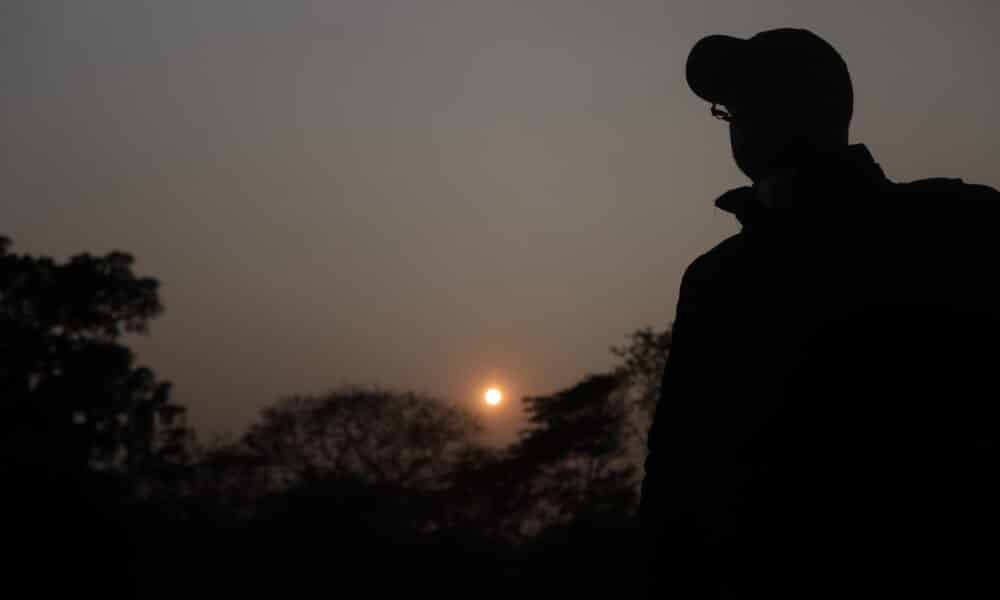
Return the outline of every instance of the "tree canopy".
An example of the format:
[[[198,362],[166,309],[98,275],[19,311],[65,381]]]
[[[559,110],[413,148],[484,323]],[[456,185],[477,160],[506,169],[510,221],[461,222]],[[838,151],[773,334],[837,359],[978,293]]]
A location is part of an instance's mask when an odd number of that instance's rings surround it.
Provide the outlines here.
[[[7,454],[35,461],[41,457],[65,467],[128,470],[138,470],[156,461],[171,462],[182,452],[187,430],[183,425],[184,408],[169,401],[170,383],[158,380],[151,369],[136,365],[134,353],[120,341],[124,333],[147,333],[149,321],[163,312],[156,279],[135,275],[132,255],[115,251],[99,257],[82,252],[61,264],[51,258],[12,253],[10,238],[0,238],[0,410]]]

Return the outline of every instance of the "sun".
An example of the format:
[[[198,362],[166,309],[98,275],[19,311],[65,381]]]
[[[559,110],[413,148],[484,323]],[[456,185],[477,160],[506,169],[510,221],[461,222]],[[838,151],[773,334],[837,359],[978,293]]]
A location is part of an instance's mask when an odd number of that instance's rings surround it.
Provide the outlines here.
[[[492,387],[486,390],[484,398],[486,403],[492,406],[500,405],[503,397],[501,390],[495,387]]]

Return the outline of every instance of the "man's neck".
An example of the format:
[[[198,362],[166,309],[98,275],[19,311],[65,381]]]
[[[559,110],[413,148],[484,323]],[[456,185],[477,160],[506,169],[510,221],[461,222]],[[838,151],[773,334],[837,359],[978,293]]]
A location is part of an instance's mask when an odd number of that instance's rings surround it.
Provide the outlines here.
[[[753,187],[756,197],[761,204],[768,208],[773,208],[790,195],[787,192],[787,188],[792,185],[797,170],[795,168],[787,167],[776,171],[767,177],[759,180],[754,183]]]
[[[772,208],[786,204],[794,197],[793,189],[796,185],[800,175],[817,174],[837,167],[850,152],[851,146],[845,144],[819,148],[813,147],[796,153],[794,159],[783,166],[774,168],[765,176],[754,181],[753,188],[758,201],[767,208]]]
[[[847,147],[843,153],[814,167],[773,171],[769,177],[756,180],[752,186],[743,186],[729,190],[716,199],[715,206],[734,215],[744,227],[748,227],[771,208],[802,207],[809,205],[822,205],[826,200],[840,198],[844,193],[856,188],[879,187],[891,183],[864,144],[854,144]]]

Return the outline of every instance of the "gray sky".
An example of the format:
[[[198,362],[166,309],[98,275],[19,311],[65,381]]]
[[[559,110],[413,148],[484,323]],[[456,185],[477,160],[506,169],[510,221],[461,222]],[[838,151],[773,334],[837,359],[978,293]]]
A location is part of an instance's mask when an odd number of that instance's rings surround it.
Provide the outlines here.
[[[552,392],[613,364],[608,348],[642,325],[667,326],[672,318],[680,274],[689,261],[737,229],[734,219],[711,206],[718,194],[746,182],[731,160],[726,129],[686,87],[683,64],[693,43],[711,32],[745,36],[788,25],[812,29],[840,50],[852,71],[856,102],[851,141],[866,143],[891,179],[951,176],[1000,188],[998,126],[1000,47],[994,41],[1000,3],[989,1],[558,1],[388,0],[197,2],[6,0],[0,7],[1,107],[0,232],[13,238],[16,250],[64,258],[79,251],[127,250],[136,256],[138,272],[160,278],[166,310],[147,338],[134,341],[140,361],[175,383],[175,399],[190,407],[190,421],[204,433],[241,430],[260,408],[283,394],[320,391],[342,383],[378,383],[476,403],[486,383],[501,383],[509,399]],[[508,435],[517,420],[513,405],[489,417],[495,436]]]

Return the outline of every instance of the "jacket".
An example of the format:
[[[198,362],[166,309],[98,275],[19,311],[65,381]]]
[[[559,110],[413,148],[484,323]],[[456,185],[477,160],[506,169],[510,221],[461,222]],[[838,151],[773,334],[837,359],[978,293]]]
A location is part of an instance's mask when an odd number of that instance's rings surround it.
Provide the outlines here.
[[[1000,362],[1000,297],[998,293],[996,232],[1000,193],[990,187],[941,178],[899,183],[889,180],[864,145],[856,144],[812,162],[778,179],[728,191],[715,204],[739,219],[742,229],[693,261],[682,276],[670,352],[649,437],[640,508],[653,589],[680,597],[820,597],[820,588],[832,595],[876,574],[888,586],[892,580],[885,556],[935,558],[921,585],[928,586],[934,572],[943,572],[940,544],[957,541],[969,547],[986,528],[994,478],[981,475],[996,467],[997,385],[993,371]]]

